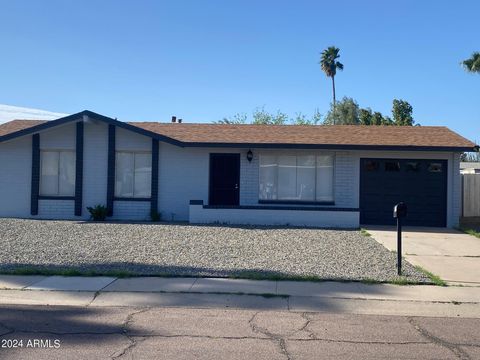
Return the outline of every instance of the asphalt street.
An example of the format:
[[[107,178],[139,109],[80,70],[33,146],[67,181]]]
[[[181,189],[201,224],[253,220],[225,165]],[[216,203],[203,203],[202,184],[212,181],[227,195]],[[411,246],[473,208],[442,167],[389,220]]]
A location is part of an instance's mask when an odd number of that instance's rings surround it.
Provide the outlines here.
[[[205,359],[423,359],[480,359],[480,319],[447,317],[420,317],[373,315],[341,314],[314,312],[239,310],[221,308],[217,309],[147,307],[143,308],[118,307],[33,306],[3,305],[0,309],[0,358],[7,359]]]

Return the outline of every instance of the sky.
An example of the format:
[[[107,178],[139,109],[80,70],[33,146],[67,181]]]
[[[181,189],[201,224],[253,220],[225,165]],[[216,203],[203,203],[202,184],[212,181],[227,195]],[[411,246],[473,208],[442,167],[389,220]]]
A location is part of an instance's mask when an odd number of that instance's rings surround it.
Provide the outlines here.
[[[317,109],[323,114],[327,113],[331,99],[331,81],[322,73],[318,63],[321,51],[331,45],[339,47],[344,70],[336,76],[337,99],[347,96],[355,99],[360,105],[390,115],[393,98],[408,100],[413,106],[415,120],[422,125],[444,125],[480,143],[480,74],[467,74],[459,64],[480,48],[478,27],[479,1],[417,1],[317,1],[219,0],[173,1],[75,0],[15,1],[0,0],[0,104],[40,109],[69,114],[86,109],[126,121],[168,121],[173,114],[187,122],[210,122],[241,113],[251,114],[255,108],[262,107],[271,112],[282,111],[294,117],[297,112],[310,116]]]

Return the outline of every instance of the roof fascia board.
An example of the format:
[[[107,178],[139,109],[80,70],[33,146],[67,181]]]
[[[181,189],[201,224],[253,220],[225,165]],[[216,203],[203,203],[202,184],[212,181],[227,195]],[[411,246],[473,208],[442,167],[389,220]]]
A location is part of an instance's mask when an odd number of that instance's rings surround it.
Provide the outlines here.
[[[187,142],[183,143],[183,147],[210,147],[217,148],[221,147],[232,148],[251,148],[274,149],[276,148],[281,149],[320,149],[343,150],[370,150],[393,151],[427,151],[450,152],[457,152],[472,151],[474,148],[466,147],[456,147],[440,146],[436,147],[430,146],[404,146],[382,145],[370,145],[326,144],[290,144],[286,143],[278,144],[252,143],[219,143],[197,142]]]

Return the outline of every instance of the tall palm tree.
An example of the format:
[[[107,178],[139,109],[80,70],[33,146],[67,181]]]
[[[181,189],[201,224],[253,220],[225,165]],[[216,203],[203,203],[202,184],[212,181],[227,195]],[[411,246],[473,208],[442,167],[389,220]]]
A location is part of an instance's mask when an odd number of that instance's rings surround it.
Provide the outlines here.
[[[468,59],[463,61],[462,64],[465,70],[472,73],[480,73],[480,52],[474,52],[471,57],[471,58]]]
[[[331,77],[332,81],[333,95],[333,103],[334,121],[335,125],[335,108],[336,104],[335,85],[335,77],[337,70],[343,70],[343,64],[336,60],[340,57],[339,53],[340,49],[332,46],[324,50],[321,54],[321,58],[319,63],[321,66],[321,68],[327,77]]]

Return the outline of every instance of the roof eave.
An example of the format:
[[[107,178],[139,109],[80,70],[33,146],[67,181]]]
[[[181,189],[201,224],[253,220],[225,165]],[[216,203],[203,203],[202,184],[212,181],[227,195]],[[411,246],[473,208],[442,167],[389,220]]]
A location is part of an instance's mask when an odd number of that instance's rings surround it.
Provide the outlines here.
[[[467,152],[474,151],[475,147],[457,146],[424,146],[390,145],[365,145],[343,144],[304,144],[282,143],[245,143],[193,142],[185,142],[181,145],[184,147],[208,147],[217,148],[221,147],[234,148],[241,148],[284,149],[320,149],[343,150],[372,150],[395,151],[424,151],[447,152]]]
[[[58,126],[77,121],[83,121],[83,117],[86,116],[90,119],[102,121],[110,125],[114,125],[127,130],[162,141],[178,146],[183,146],[182,142],[172,138],[123,122],[117,120],[103,115],[98,114],[88,110],[84,110],[84,111],[64,117],[59,119],[53,120],[8,134],[0,137],[0,142],[11,140],[20,137],[36,133]]]

